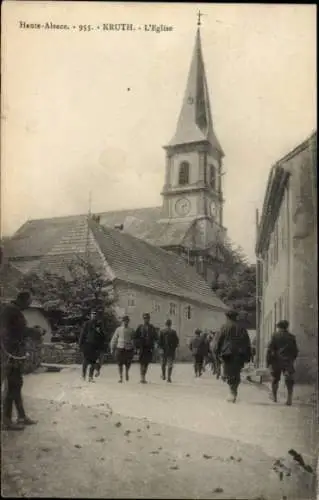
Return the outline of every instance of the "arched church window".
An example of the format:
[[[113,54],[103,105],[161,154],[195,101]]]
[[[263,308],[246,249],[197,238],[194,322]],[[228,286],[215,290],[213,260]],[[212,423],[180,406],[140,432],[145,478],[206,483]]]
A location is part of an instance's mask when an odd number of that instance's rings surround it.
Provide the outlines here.
[[[179,169],[179,185],[182,185],[189,184],[189,163],[185,161],[181,163]]]
[[[209,182],[210,186],[213,190],[217,190],[216,189],[217,182],[216,169],[214,165],[210,165],[209,172]]]

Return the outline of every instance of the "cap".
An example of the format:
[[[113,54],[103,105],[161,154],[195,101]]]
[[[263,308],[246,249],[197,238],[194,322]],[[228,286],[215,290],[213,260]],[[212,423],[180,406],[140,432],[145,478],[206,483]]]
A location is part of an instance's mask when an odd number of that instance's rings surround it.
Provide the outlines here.
[[[143,313],[143,318],[150,318],[150,314],[148,313]]]
[[[201,330],[200,329],[196,329],[195,332],[195,334],[200,334],[201,332]]]
[[[277,327],[283,329],[287,329],[289,325],[289,322],[286,320],[282,320],[277,323]]]
[[[172,324],[172,320],[171,319],[167,319],[165,324],[167,325],[171,325]]]
[[[236,320],[238,318],[238,314],[237,311],[233,310],[230,310],[226,312],[226,316],[230,319],[232,320]]]
[[[124,314],[126,315],[123,315],[122,319],[124,320],[125,319],[130,319],[128,314]]]

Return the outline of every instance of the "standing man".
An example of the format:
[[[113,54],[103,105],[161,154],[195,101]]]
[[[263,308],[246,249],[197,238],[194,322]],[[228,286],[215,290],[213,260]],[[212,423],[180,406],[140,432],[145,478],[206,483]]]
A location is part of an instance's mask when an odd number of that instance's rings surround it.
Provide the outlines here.
[[[240,375],[242,369],[245,363],[249,363],[251,356],[251,349],[250,338],[246,329],[237,321],[238,317],[238,313],[235,311],[230,311],[226,313],[227,318],[227,322],[221,329],[216,348],[216,354],[222,359],[224,371],[223,372],[224,377],[230,389],[231,397],[229,400],[235,403],[237,398],[239,385],[241,380]]]
[[[105,341],[105,335],[100,322],[97,317],[96,311],[92,310],[90,315],[90,319],[85,323],[79,339],[79,346],[83,354],[82,375],[83,380],[85,381],[88,367],[89,367],[89,382],[94,382],[93,377],[94,372],[96,365],[97,359],[99,358],[100,354],[104,347]]]
[[[267,367],[271,367],[272,383],[272,393],[273,401],[277,403],[277,395],[281,374],[284,374],[286,388],[288,393],[287,398],[286,405],[291,406],[292,402],[295,369],[294,368],[294,363],[298,355],[298,349],[295,336],[288,331],[289,325],[288,321],[282,320],[276,324],[278,331],[274,333],[268,347],[266,360],[267,362]]]
[[[22,430],[25,425],[32,425],[38,423],[25,415],[21,392],[23,384],[23,367],[26,356],[26,341],[27,337],[31,336],[36,332],[28,327],[22,311],[28,308],[31,303],[31,297],[29,292],[25,291],[19,293],[15,301],[4,307],[1,313],[0,320],[2,361],[4,364],[4,374],[6,381],[6,393],[4,398],[3,411],[3,425],[6,430]],[[18,416],[17,423],[12,423],[13,402],[15,405]]]
[[[202,375],[203,363],[206,348],[205,341],[202,335],[200,334],[202,333],[200,329],[196,329],[194,338],[190,341],[189,347],[191,351],[194,358],[194,367],[195,375],[196,377],[200,377]]]
[[[179,339],[176,332],[172,327],[172,322],[170,318],[166,322],[166,327],[160,332],[159,341],[158,345],[162,352],[161,366],[162,372],[162,379],[166,381],[166,366],[168,367],[167,382],[171,383],[172,382],[171,378],[175,356],[176,350],[179,344]]]
[[[206,371],[206,367],[208,364],[210,360],[209,359],[209,339],[208,332],[206,331],[202,334],[203,340],[203,362],[202,371],[204,372]]]
[[[130,319],[128,315],[124,315],[123,318],[122,325],[118,327],[115,331],[110,344],[111,351],[113,355],[115,354],[119,369],[120,378],[119,383],[123,383],[123,366],[125,366],[125,375],[126,381],[129,381],[129,370],[133,359],[134,353],[134,343],[133,345],[134,330],[129,327],[129,323]]]
[[[107,336],[105,330],[103,318],[104,312],[103,310],[98,310],[96,317],[96,327],[99,349],[98,357],[95,366],[95,377],[100,377],[101,368],[103,364],[105,358],[105,354],[108,348],[106,340]]]
[[[217,332],[212,332],[212,337],[210,341],[210,350],[212,359],[213,373],[217,377],[215,378],[219,379],[221,375],[221,363],[219,358],[217,354],[216,353],[216,349],[218,340],[218,336]]]
[[[135,345],[138,350],[139,348],[139,354],[140,370],[141,378],[140,382],[144,384],[147,383],[146,379],[146,375],[148,367],[151,362],[153,358],[153,353],[156,343],[158,339],[157,333],[155,328],[150,322],[150,313],[144,313],[143,316],[144,324],[139,325],[135,333]]]

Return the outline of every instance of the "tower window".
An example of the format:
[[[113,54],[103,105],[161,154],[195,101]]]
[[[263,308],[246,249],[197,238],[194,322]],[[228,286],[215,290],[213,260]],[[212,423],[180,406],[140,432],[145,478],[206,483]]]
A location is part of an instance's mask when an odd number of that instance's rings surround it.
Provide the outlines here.
[[[210,165],[209,172],[209,181],[210,187],[214,190],[216,190],[217,178],[216,173],[216,169],[214,165]]]
[[[180,164],[179,173],[179,185],[182,185],[189,184],[189,163],[187,162],[183,162]]]

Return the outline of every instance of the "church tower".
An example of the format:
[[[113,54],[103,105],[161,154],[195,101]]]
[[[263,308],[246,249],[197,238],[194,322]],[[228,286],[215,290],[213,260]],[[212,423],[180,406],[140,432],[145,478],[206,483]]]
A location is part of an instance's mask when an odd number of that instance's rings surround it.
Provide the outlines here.
[[[198,26],[193,54],[183,101],[174,137],[165,148],[166,152],[166,165],[165,182],[162,193],[163,199],[163,218],[176,221],[187,220],[205,217],[212,219],[222,227],[223,220],[222,171],[222,161],[224,153],[215,133],[212,119],[208,88],[205,72],[201,43],[200,27]]]
[[[223,190],[222,181],[223,177],[222,164],[224,153],[216,135],[213,123],[207,82],[202,51],[199,14],[195,43],[184,96],[175,134],[169,143],[165,146],[166,156],[165,184],[162,191],[163,205],[161,222],[171,227],[171,232],[182,233],[188,227],[182,242],[178,245],[166,244],[166,248],[178,252],[186,258],[191,265],[195,265],[199,273],[203,275],[212,284],[223,267],[222,247],[226,237],[226,230],[223,225]]]

